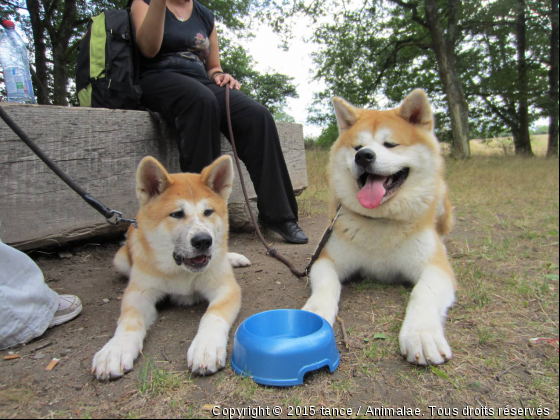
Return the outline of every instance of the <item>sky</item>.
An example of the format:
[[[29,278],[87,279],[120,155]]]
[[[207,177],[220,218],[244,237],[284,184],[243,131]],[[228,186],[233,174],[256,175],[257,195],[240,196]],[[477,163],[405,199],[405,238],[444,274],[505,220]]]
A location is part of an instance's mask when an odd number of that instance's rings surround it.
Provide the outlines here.
[[[302,38],[311,36],[311,28],[303,21],[294,28],[294,38],[289,45],[289,50],[285,51],[279,47],[281,40],[268,25],[262,24],[252,31],[256,36],[249,40],[243,40],[244,46],[257,63],[255,67],[259,72],[275,72],[287,75],[295,78],[294,83],[297,87],[299,99],[287,98],[288,106],[287,113],[294,117],[297,123],[304,125],[304,136],[319,136],[321,128],[307,123],[308,110],[313,100],[313,93],[322,91],[326,87],[323,82],[312,81],[312,75],[313,63],[310,54],[318,47],[314,44],[304,42]]]

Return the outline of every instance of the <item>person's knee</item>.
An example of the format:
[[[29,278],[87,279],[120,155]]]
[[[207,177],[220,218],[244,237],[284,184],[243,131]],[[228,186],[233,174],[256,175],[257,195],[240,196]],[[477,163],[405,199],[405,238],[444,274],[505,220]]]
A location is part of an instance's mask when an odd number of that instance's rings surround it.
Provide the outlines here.
[[[273,120],[273,116],[269,109],[263,105],[258,102],[254,101],[252,108],[252,113],[255,117],[259,117],[263,119],[264,120]]]
[[[218,100],[214,94],[209,90],[208,90],[201,94],[198,100],[198,104],[204,109],[209,112],[216,112],[219,116],[220,108]]]
[[[176,105],[184,112],[191,114],[193,110],[197,110],[199,112],[210,113],[219,117],[220,111],[219,102],[213,93],[207,89],[203,88],[193,92],[192,91],[186,92],[180,96],[179,103]]]

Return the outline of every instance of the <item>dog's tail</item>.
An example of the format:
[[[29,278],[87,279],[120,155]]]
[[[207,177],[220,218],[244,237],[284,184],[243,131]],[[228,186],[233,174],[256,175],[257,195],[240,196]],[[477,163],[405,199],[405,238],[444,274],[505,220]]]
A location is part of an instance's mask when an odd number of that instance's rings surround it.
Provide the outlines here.
[[[115,256],[113,262],[114,266],[120,273],[124,275],[129,276],[131,271],[132,265],[132,260],[128,246],[128,242],[126,242],[119,250]]]
[[[454,224],[453,207],[450,199],[446,188],[442,197],[439,205],[437,221],[437,225],[436,227],[439,234],[443,236],[449,233],[452,229]]]

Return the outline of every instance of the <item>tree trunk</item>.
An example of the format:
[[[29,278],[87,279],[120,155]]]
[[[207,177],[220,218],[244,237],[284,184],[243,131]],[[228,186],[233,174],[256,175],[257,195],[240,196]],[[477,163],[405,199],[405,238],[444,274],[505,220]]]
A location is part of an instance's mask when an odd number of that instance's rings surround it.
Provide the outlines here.
[[[513,140],[515,151],[515,155],[528,156],[534,156],[534,153],[532,152],[530,134],[529,130],[524,129],[520,130],[518,125],[514,127],[510,127],[512,132]],[[525,149],[527,144],[529,145],[529,149]]]
[[[66,68],[66,48],[59,45],[55,48],[53,48],[53,99],[54,105],[64,106],[68,106],[67,96],[68,78]]]
[[[425,0],[426,21],[432,38],[432,48],[435,54],[438,65],[438,70],[445,90],[453,136],[453,157],[460,159],[467,159],[470,155],[468,116],[468,105],[465,98],[461,82],[457,73],[455,62],[455,40],[453,35],[456,29],[455,27],[450,27],[449,35],[449,39],[445,40],[437,11],[437,0]],[[451,21],[456,22],[459,11],[455,0],[450,0],[450,13],[455,14],[454,16],[448,16]]]
[[[528,82],[528,67],[526,57],[526,7],[525,0],[517,0],[518,12],[518,17],[516,25],[517,51],[517,63],[518,77],[517,81],[518,89],[518,109],[519,131],[518,136],[514,136],[514,142],[516,155],[520,155],[533,156],[529,129]]]
[[[66,69],[67,65],[69,44],[74,30],[74,25],[77,13],[76,0],[64,0],[63,17],[59,27],[57,28],[51,27],[49,31],[52,43],[53,65],[54,105],[68,106],[67,90],[68,82],[68,77]]]
[[[41,8],[38,0],[27,0],[27,9],[28,9],[32,26],[34,47],[35,49],[35,72],[32,72],[38,104],[45,105],[50,105],[50,100],[48,88],[48,71],[46,53],[44,26],[41,17]]]
[[[550,47],[549,93],[549,140],[548,144],[547,157],[558,157],[559,123],[559,0],[551,0],[551,10],[550,17],[552,29]]]

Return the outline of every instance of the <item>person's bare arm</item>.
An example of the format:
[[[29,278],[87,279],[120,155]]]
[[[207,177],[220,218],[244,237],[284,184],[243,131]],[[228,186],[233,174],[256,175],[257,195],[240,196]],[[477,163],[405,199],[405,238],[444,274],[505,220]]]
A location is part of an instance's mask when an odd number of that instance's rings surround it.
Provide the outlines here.
[[[216,27],[215,26],[209,38],[210,42],[210,54],[207,61],[206,66],[207,77],[215,82],[218,86],[224,86],[229,83],[231,88],[239,90],[242,85],[229,74],[224,74],[221,66],[219,52],[219,45]]]
[[[141,53],[148,58],[153,58],[160,50],[163,38],[166,7],[166,0],[152,0],[149,6],[142,0],[134,0],[131,9],[131,14],[134,24],[136,32],[136,42]]]

